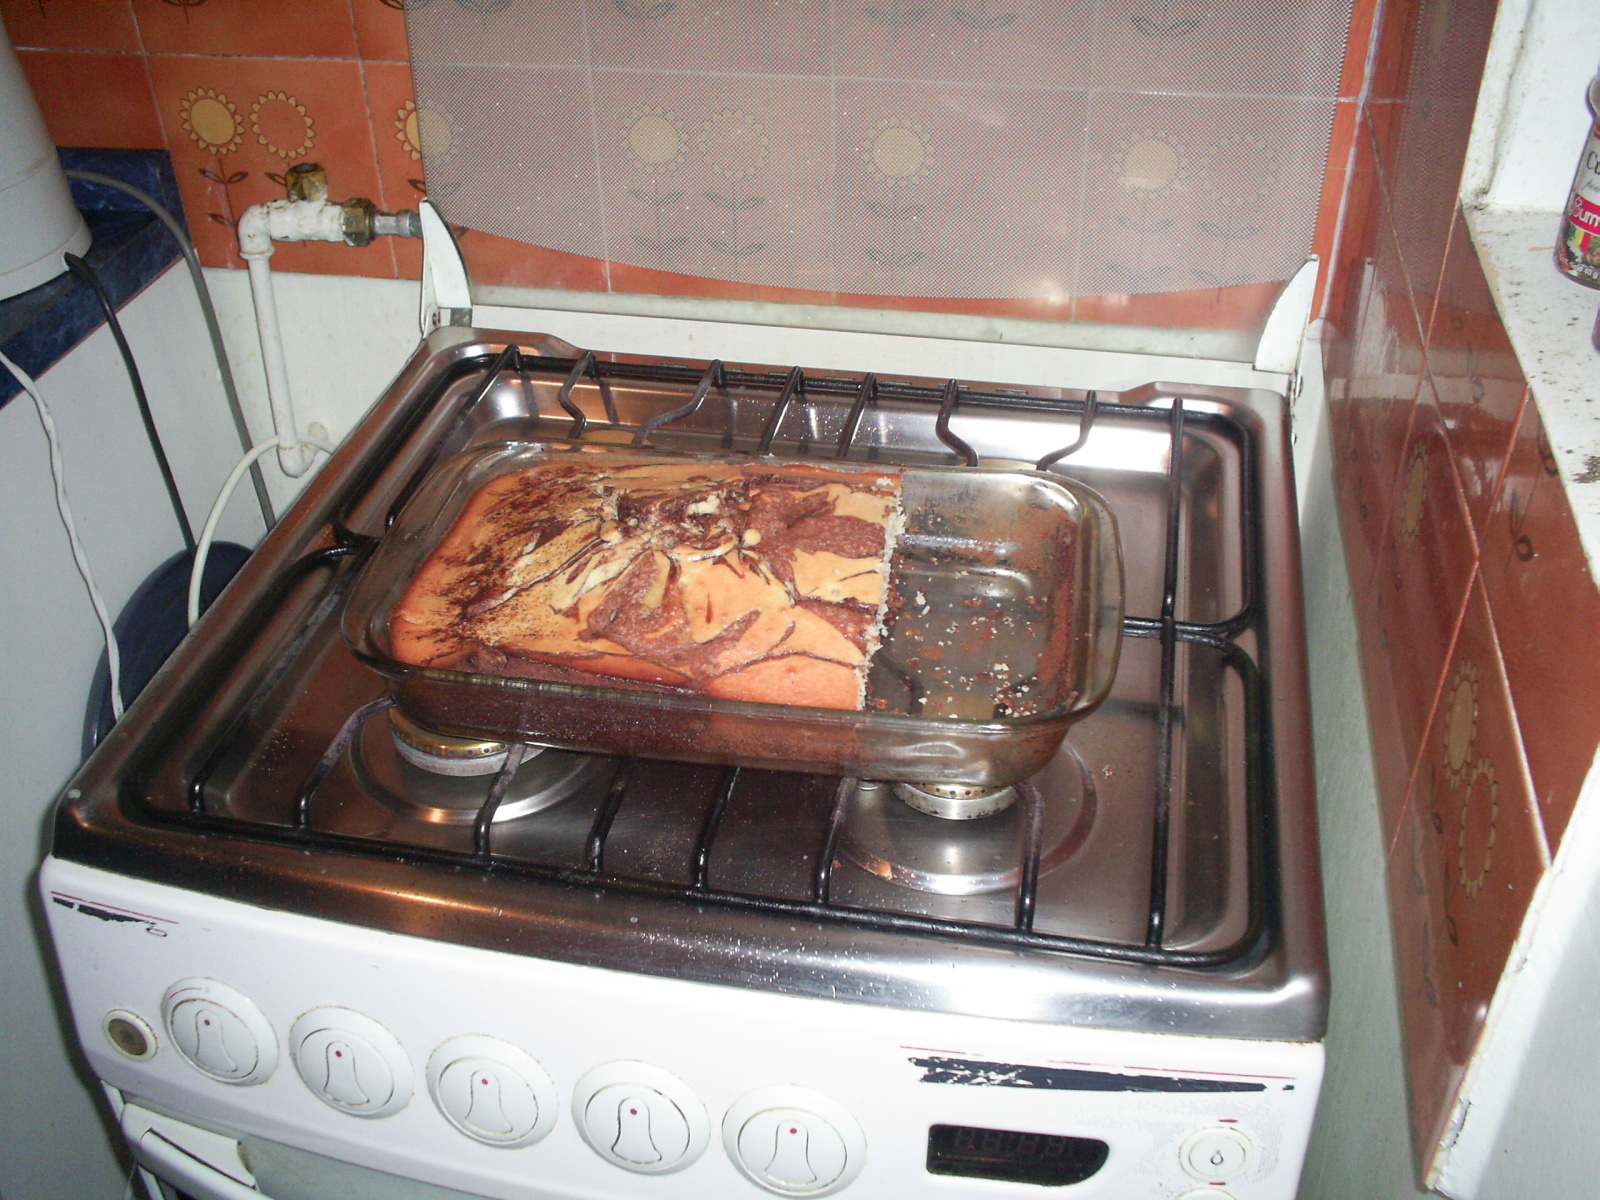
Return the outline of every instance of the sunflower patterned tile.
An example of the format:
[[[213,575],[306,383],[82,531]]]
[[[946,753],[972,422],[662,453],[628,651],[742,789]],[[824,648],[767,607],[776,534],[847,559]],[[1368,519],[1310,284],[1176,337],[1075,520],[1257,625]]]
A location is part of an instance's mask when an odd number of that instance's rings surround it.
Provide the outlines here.
[[[1371,596],[1377,555],[1386,526],[1414,395],[1395,395],[1391,379],[1381,370],[1396,295],[1374,269],[1369,252],[1362,262],[1350,264],[1358,273],[1343,298],[1344,312],[1328,360],[1328,422],[1345,551],[1354,594],[1359,602]]]
[[[583,64],[587,41],[585,12],[601,6],[579,0],[421,0],[404,0],[413,65],[420,67],[435,66],[445,62],[550,67],[571,67]],[[670,0],[662,0],[669,8],[687,7]]]
[[[0,16],[13,46],[70,50],[132,52],[137,53],[141,48],[138,29],[128,0],[0,0]]]
[[[1394,646],[1400,638],[1381,602],[1385,596],[1367,596],[1358,606],[1357,648],[1362,666],[1380,821],[1385,844],[1392,847],[1400,838],[1420,748],[1419,733],[1401,706],[1415,702],[1395,688],[1390,667],[1396,657]]]
[[[1375,151],[1368,112],[1360,111],[1353,119],[1345,178],[1331,172],[1338,154],[1330,154],[1330,174],[1324,186],[1324,212],[1319,214],[1318,235],[1321,240],[1331,221],[1338,226],[1338,241],[1327,248],[1323,260],[1331,270],[1331,278],[1319,298],[1320,312],[1346,339],[1353,339],[1359,319],[1362,285],[1367,265],[1376,255],[1382,220]],[[1356,107],[1355,102],[1340,100],[1335,122],[1335,152],[1345,113]],[[1330,218],[1325,208],[1329,202],[1342,205]]]
[[[461,86],[432,86],[434,67],[422,62],[412,64],[419,95],[439,97],[420,106],[415,120],[429,196],[453,225],[470,225],[474,231],[594,258],[605,257],[605,218],[592,158],[574,157],[571,146],[592,144],[594,133],[587,80],[565,67],[484,67],[446,74]],[[381,135],[391,140],[397,131],[386,119]]]
[[[651,71],[685,71],[713,75],[727,72],[794,75],[814,75],[824,68],[829,24],[835,7],[826,0],[788,0],[778,5],[670,3],[659,0],[615,0],[608,4],[587,6],[587,24],[596,66]]]
[[[1017,147],[1050,144],[1061,127],[1081,127],[1087,112],[1084,96],[1067,92],[1046,99],[1035,91],[971,87],[954,96],[939,86],[920,83],[839,84],[837,104],[841,114],[831,152],[838,168],[832,258],[837,265],[838,290],[854,294],[941,297],[1016,297],[1056,304],[1073,296],[1081,165],[1065,159],[1021,162],[1005,157]],[[1003,146],[996,146],[991,122],[1008,130]]]
[[[1548,850],[1532,806],[1522,754],[1483,587],[1475,584],[1421,758],[1411,806],[1410,841],[1396,844],[1395,859],[1410,853],[1429,891],[1425,904],[1401,885],[1392,894],[1398,928],[1425,918],[1431,936],[1423,945],[1396,949],[1405,1006],[1412,1008],[1423,998],[1437,1011],[1408,1013],[1407,1027],[1434,1022],[1443,1034],[1442,1044],[1412,1044],[1411,1072],[1420,1145],[1435,1146],[1448,1109],[1433,1109],[1429,1092],[1442,1081],[1457,1079],[1473,1052],[1534,891],[1549,862]],[[1391,862],[1391,882],[1403,873]]]
[[[1345,56],[1348,5],[1326,0],[1303,0],[1299,3],[1263,5],[1218,4],[1208,0],[1109,0],[1095,6],[1093,33],[1096,52],[1090,75],[1094,87],[1152,93],[1201,91],[1224,95],[1312,96],[1329,94],[1338,88]],[[1068,22],[1082,23],[1077,5],[1056,5]]]
[[[1449,1111],[1465,1073],[1464,1058],[1456,1045],[1449,1006],[1460,946],[1450,935],[1445,913],[1446,867],[1428,806],[1412,803],[1406,807],[1389,854],[1387,876],[1401,1022],[1414,1146],[1435,1146],[1448,1121]]]
[[[234,227],[245,208],[283,196],[283,173],[298,163],[316,161],[326,167],[334,200],[380,194],[371,129],[365,106],[351,106],[349,98],[362,95],[360,68],[357,62],[156,55],[149,59],[150,73],[192,231],[205,263],[239,267]],[[273,269],[393,277],[396,271],[389,238],[362,249],[319,243],[285,244],[275,247]]]
[[[603,259],[567,253],[520,242],[475,230],[454,227],[456,236],[472,284],[521,288],[555,288],[574,291],[599,292],[623,290],[651,293],[648,287],[617,289],[612,285],[616,266]],[[656,287],[653,294],[679,294],[669,282]]]
[[[430,127],[430,114],[416,109],[409,67],[403,63],[369,62],[362,63],[380,186],[374,201],[384,210],[413,209],[426,192],[422,147],[425,138],[435,144],[451,135],[448,123]],[[392,243],[401,278],[420,279],[422,254],[420,240],[400,239]]]
[[[356,42],[348,0],[272,0],[271,4],[250,0],[132,0],[145,50],[151,53],[347,58],[356,56]]]
[[[1349,56],[1359,65],[1366,59],[1365,47],[1373,44],[1376,54],[1368,69],[1369,95],[1375,103],[1405,98],[1417,52],[1421,12],[1433,0],[1384,0],[1378,4],[1372,21],[1379,27],[1374,31],[1370,23],[1359,28],[1373,41],[1352,41],[1352,46],[1362,46],[1362,53]],[[1358,28],[1352,21],[1352,34]]]
[[[1352,582],[1358,601],[1377,595],[1387,604],[1392,580],[1379,578],[1378,561],[1390,525],[1419,394],[1423,387],[1420,336],[1411,299],[1395,253],[1393,234],[1380,198],[1370,213],[1375,247],[1362,265],[1357,294],[1346,303],[1355,313],[1343,376],[1336,378],[1330,393],[1329,420],[1336,457],[1334,466]]]
[[[1341,98],[1336,104],[1326,167],[1319,194],[1321,198],[1316,221],[1312,252],[1321,264],[1313,318],[1330,315],[1328,310],[1338,306],[1331,294],[1336,277],[1335,266],[1339,239],[1343,235],[1339,214],[1347,207],[1352,208],[1352,223],[1359,227],[1363,217],[1360,210],[1369,198],[1356,191],[1356,185],[1346,186],[1350,175],[1358,169],[1361,109],[1359,100]],[[1360,240],[1358,231],[1351,240]]]
[[[1459,487],[1436,409],[1431,403],[1419,403],[1403,456],[1391,515],[1379,552],[1373,586],[1379,645],[1366,648],[1380,657],[1366,661],[1370,692],[1376,688],[1393,694],[1395,734],[1404,752],[1416,760],[1439,689],[1476,564],[1476,544],[1467,525]]]
[[[818,81],[785,79],[743,86],[737,99],[695,77],[664,73],[600,74],[594,82],[599,183],[608,222],[603,256],[632,267],[743,284],[783,286],[804,277],[826,287],[829,281],[816,273],[825,262],[818,233],[831,224],[827,175],[814,169],[829,156],[828,130],[811,126],[804,117],[822,105],[826,92]]]
[[[1299,150],[1315,128],[1318,141],[1325,140],[1335,101],[1222,97],[1190,100],[1179,112],[1162,96],[1098,93],[1090,98],[1085,162],[1084,199],[1075,294],[1108,296],[1230,287],[1292,276],[1314,231],[1316,206],[1305,199],[1319,193],[1325,163]]]
[[[58,146],[124,149],[161,148],[165,142],[142,58],[134,55],[18,49],[17,58],[35,96],[53,142]],[[83,97],[94,96],[94,104],[84,104]]]
[[[1118,293],[1071,296],[1071,314],[1074,321],[1222,331],[1241,334],[1245,339],[1257,337],[1284,285],[1279,281],[1242,283],[1229,286],[1144,293]]]
[[[1483,540],[1482,574],[1541,818],[1552,846],[1560,842],[1600,742],[1600,705],[1595,702],[1595,664],[1600,662],[1600,597],[1581,544],[1565,489],[1535,404],[1531,400],[1523,411],[1502,487],[1489,516]]]
[[[841,76],[877,82],[896,80],[969,84],[1002,78],[1024,87],[1066,87],[1086,90],[1092,59],[1092,30],[1080,9],[1046,0],[878,0],[858,6],[837,6],[832,69]]]
[[[1383,3],[1379,0],[1355,0],[1352,7],[1347,45],[1370,46],[1374,25],[1382,19],[1385,10],[1400,7],[1397,3]],[[1346,53],[1338,93],[1341,98],[1359,98],[1366,89],[1369,64],[1365,55]]]

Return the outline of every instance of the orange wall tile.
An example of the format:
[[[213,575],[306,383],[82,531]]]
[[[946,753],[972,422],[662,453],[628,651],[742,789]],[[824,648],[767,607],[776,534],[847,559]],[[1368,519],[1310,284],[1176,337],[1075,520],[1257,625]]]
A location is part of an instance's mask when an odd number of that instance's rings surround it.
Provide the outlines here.
[[[1358,139],[1350,168],[1361,181],[1345,204],[1325,314],[1336,329],[1329,355],[1329,420],[1337,457],[1336,482],[1357,607],[1382,812],[1390,842],[1389,884],[1419,1166],[1432,1158],[1531,894],[1557,847],[1600,740],[1600,710],[1588,666],[1600,655],[1600,601],[1552,460],[1541,452],[1538,408],[1502,325],[1455,199],[1495,6],[1464,0],[1387,0],[1370,17],[1378,25],[1361,109],[1367,144]]]
[[[145,59],[138,55],[94,52],[17,49],[18,60],[36,98],[50,135],[57,145],[126,149],[161,148],[164,139],[151,90]],[[84,96],[95,96],[95,104],[83,104]]]
[[[141,48],[139,30],[127,0],[0,0],[0,15],[13,45],[57,49],[138,52]]]
[[[349,0],[271,0],[270,4],[251,0],[192,0],[175,4],[167,0],[132,0],[145,51],[155,54],[200,54],[353,58],[356,54],[355,30]]]
[[[239,267],[233,223],[248,206],[283,196],[282,174],[298,161],[320,161],[328,170],[334,199],[366,196],[385,209],[414,206],[420,167],[408,154],[402,111],[411,97],[403,13],[395,0],[115,0],[0,0],[0,12],[55,142],[64,146],[167,149],[173,160],[191,233],[206,265]],[[274,269],[378,277],[420,277],[420,250],[384,238],[361,250],[336,244],[287,244],[275,248]]]

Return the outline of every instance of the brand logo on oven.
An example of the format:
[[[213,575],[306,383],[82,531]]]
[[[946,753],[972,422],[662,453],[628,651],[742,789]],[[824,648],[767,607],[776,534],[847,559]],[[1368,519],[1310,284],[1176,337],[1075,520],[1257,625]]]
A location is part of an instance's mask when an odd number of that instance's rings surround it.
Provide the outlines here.
[[[165,937],[176,923],[170,920],[59,892],[51,892],[51,899],[54,904],[100,920],[112,923],[123,923],[142,926],[145,933],[157,937]]]

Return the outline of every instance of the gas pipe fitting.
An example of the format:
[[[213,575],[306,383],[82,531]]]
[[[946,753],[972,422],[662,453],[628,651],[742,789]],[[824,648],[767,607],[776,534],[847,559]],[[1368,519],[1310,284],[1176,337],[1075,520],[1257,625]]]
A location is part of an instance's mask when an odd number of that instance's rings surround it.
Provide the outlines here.
[[[240,254],[246,261],[255,309],[270,408],[277,437],[279,465],[288,476],[298,478],[309,469],[312,459],[311,447],[305,443],[295,417],[269,265],[275,242],[320,241],[365,246],[381,235],[421,237],[420,219],[415,211],[383,212],[364,197],[337,203],[328,201],[327,172],[317,163],[300,163],[288,170],[285,198],[250,207],[240,218],[237,228]]]
[[[317,163],[303,163],[291,168],[286,179],[287,197],[251,207],[239,218],[238,233],[241,256],[246,259],[271,257],[274,241],[341,241],[354,246],[366,246],[379,236],[420,237],[420,223],[415,210],[382,211],[367,198],[354,198],[341,202],[330,202],[326,171]]]

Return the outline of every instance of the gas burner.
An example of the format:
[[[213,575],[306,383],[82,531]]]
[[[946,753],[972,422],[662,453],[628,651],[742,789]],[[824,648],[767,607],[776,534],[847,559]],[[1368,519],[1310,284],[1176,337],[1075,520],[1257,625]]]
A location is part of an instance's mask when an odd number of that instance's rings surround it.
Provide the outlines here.
[[[997,814],[1014,805],[1019,793],[1014,785],[1006,785],[996,788],[984,788],[957,784],[896,782],[892,786],[893,793],[903,802],[922,813],[947,820],[972,820]]]
[[[918,806],[905,792],[927,793],[927,787],[864,781],[859,784],[838,844],[843,856],[876,877],[913,890],[952,896],[969,896],[1016,888],[1022,878],[1030,803],[1014,804],[1016,798],[1035,794],[1043,808],[1040,838],[1040,876],[1062,865],[1080,848],[1093,823],[1097,797],[1091,775],[1069,745],[1033,780],[1004,789],[1012,795],[997,808],[992,806],[994,790],[981,790],[992,805],[986,813],[974,812],[956,822]]]
[[[496,774],[505,763],[511,746],[505,742],[447,735],[420,725],[396,707],[388,710],[390,729],[396,750],[405,761],[424,771],[441,776],[464,778]],[[536,755],[544,747],[533,747]]]
[[[372,795],[398,814],[434,824],[467,825],[475,821],[487,800],[492,774],[503,767],[511,747],[507,743],[450,737],[421,727],[391,708],[389,722],[369,721],[351,746],[351,761],[357,776]],[[607,758],[530,744],[494,814],[498,824],[544,810],[581,791],[587,783],[609,770]]]

